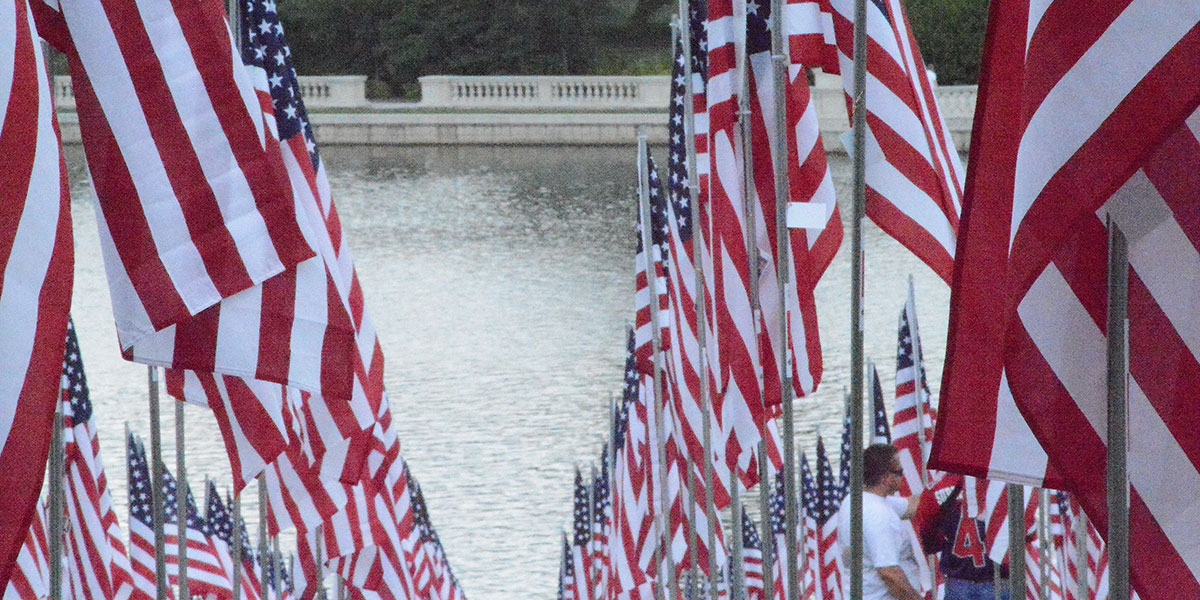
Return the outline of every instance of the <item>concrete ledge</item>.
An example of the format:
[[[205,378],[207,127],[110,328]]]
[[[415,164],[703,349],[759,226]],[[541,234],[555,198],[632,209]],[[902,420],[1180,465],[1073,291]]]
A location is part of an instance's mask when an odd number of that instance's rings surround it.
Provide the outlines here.
[[[635,145],[637,126],[644,126],[652,144],[664,144],[667,138],[666,113],[643,112],[633,113],[382,113],[346,114],[314,113],[310,117],[320,144],[377,145]]]

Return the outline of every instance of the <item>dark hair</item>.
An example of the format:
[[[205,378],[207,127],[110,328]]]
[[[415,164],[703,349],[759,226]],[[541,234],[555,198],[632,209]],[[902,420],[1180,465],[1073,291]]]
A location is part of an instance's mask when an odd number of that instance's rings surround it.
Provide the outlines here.
[[[879,484],[892,468],[892,462],[898,451],[895,447],[889,444],[873,444],[864,450],[863,457],[863,476],[864,486],[869,487]]]

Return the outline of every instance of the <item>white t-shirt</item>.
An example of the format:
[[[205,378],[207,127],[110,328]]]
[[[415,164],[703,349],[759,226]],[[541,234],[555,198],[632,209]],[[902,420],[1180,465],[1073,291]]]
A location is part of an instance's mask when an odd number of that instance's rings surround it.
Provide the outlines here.
[[[899,566],[914,589],[920,590],[919,568],[903,522],[899,517],[907,508],[906,500],[898,496],[884,498],[869,492],[863,492],[863,600],[885,600],[894,599],[876,570],[882,567]],[[850,571],[850,495],[843,500],[838,515],[838,541],[842,548],[843,566],[843,588],[848,594]]]

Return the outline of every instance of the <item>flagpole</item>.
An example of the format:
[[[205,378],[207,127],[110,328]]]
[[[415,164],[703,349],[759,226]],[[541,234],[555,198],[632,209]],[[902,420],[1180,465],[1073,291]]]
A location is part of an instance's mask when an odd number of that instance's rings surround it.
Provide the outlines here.
[[[1009,529],[1009,582],[1010,598],[1025,598],[1026,571],[1025,550],[1025,525],[1024,514],[1025,510],[1024,487],[1018,484],[1007,484],[1008,519]]]
[[[63,600],[61,561],[54,558],[63,556],[62,540],[64,529],[64,507],[65,501],[63,483],[65,472],[65,452],[63,410],[63,402],[61,396],[56,397],[48,462],[48,530],[47,534],[49,563],[49,600]]]
[[[743,508],[740,495],[740,483],[735,475],[731,477],[730,498],[731,555],[729,564],[730,582],[730,600],[747,600],[744,577],[743,527],[742,512]]]
[[[241,600],[242,576],[242,558],[243,546],[241,534],[243,523],[241,513],[240,497],[234,494],[231,504],[233,531],[231,535],[231,559],[233,563],[233,580],[232,600]]]
[[[267,515],[267,499],[264,475],[260,474],[257,479],[258,485],[258,498],[259,560],[260,584],[264,600],[269,596],[267,581],[268,567],[265,558],[268,552]]]
[[[691,33],[690,0],[679,0],[680,32],[684,62],[683,68],[685,80],[684,123],[688,188],[690,200],[690,221],[692,236],[692,260],[695,276],[693,295],[697,326],[698,361],[697,366],[702,417],[702,451],[704,458],[704,503],[707,522],[708,577],[711,600],[717,600],[719,595],[715,545],[717,520],[714,497],[715,473],[711,449],[711,399],[708,373],[706,291],[704,264],[704,235],[702,213],[704,207],[700,206],[700,186],[697,166],[695,98]]]
[[[770,476],[765,441],[760,441],[758,451],[759,456],[760,520],[764,534],[760,537],[762,549],[762,573],[764,598],[773,598],[774,582],[774,536],[771,525],[771,518],[770,497],[774,489]]]
[[[865,0],[855,0],[853,50],[854,70],[853,123],[853,198],[851,220],[851,378],[851,513],[850,524],[851,541],[850,598],[861,598],[863,581],[863,530],[862,526],[863,492],[862,456],[863,452],[863,264],[862,227],[865,207],[866,81],[866,55],[867,49]]]
[[[1107,453],[1106,486],[1108,517],[1108,546],[1110,577],[1109,598],[1125,599],[1130,597],[1129,584],[1129,482],[1127,468],[1128,440],[1128,379],[1129,357],[1128,334],[1128,250],[1125,235],[1111,215],[1108,220],[1109,236],[1107,342]]]
[[[316,573],[317,597],[323,600],[327,599],[327,591],[325,587],[323,578],[324,562],[323,524],[319,524],[316,529],[316,555],[314,559]]]
[[[775,88],[774,111],[775,142],[772,148],[775,181],[776,217],[777,272],[781,311],[779,326],[781,335],[777,361],[780,369],[783,451],[783,477],[785,488],[785,543],[788,552],[795,552],[797,545],[796,525],[797,515],[795,477],[794,419],[792,369],[793,359],[790,341],[790,326],[791,314],[788,308],[789,284],[800,285],[791,281],[790,231],[787,222],[787,211],[790,194],[788,155],[786,140],[788,136],[786,91],[789,77],[789,61],[783,33],[783,0],[771,0],[772,36],[772,61]],[[797,575],[797,562],[790,558],[786,563],[788,580],[794,582]],[[797,600],[796,585],[787,586],[787,600]]]
[[[798,568],[798,577],[787,579],[784,584],[785,588],[798,587],[798,596],[805,593],[804,578],[808,572],[807,542],[808,538],[807,520],[808,510],[805,502],[799,502],[797,514],[798,543],[790,552],[796,553],[788,560],[796,560]],[[796,469],[795,477],[798,479],[802,477],[801,469]],[[802,481],[794,481],[798,488],[803,491]]]
[[[658,589],[657,598],[666,598],[661,589],[664,584],[670,588],[673,597],[678,598],[678,588],[674,583],[674,565],[670,549],[668,483],[668,467],[667,463],[662,381],[662,354],[657,274],[653,266],[651,224],[651,211],[649,203],[649,173],[647,137],[643,127],[639,126],[637,134],[638,151],[639,203],[641,223],[641,238],[645,260],[644,268],[648,284],[653,360],[653,397],[660,481],[660,509],[655,519],[660,541],[657,555],[658,569],[655,584]]]
[[[275,572],[277,592],[277,598],[282,599],[285,591],[283,583],[285,570],[283,566],[282,557],[278,535],[273,537],[273,550],[274,554],[273,561],[273,565],[275,568]]]
[[[1088,578],[1089,548],[1090,536],[1088,531],[1087,518],[1080,507],[1078,514],[1079,518],[1073,520],[1074,533],[1076,541],[1076,554],[1077,574],[1076,585],[1080,599],[1087,599],[1089,592]]]
[[[188,565],[187,550],[187,497],[189,489],[185,463],[185,426],[184,403],[177,400],[174,404],[174,410],[176,435],[177,491],[176,501],[177,507],[177,548],[179,564],[178,587],[180,599],[190,599],[187,569]]]
[[[165,518],[163,491],[165,466],[162,459],[157,367],[148,365],[149,409],[151,436],[151,474],[153,526],[155,539],[156,595],[157,600],[166,600],[168,585],[165,556],[165,534],[164,530]]]
[[[1050,532],[1049,521],[1049,494],[1047,490],[1041,489],[1037,492],[1039,502],[1038,523],[1039,549],[1040,553],[1038,566],[1040,579],[1039,596],[1042,600],[1049,600],[1048,586],[1049,582],[1049,536]]]

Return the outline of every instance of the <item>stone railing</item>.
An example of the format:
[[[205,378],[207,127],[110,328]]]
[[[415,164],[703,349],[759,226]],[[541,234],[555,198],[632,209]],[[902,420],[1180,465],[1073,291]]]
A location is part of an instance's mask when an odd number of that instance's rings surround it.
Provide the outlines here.
[[[299,83],[306,106],[310,108],[351,108],[364,107],[369,104],[366,98],[366,75],[340,75],[338,76],[299,76]],[[69,76],[56,76],[53,87],[56,105],[61,109],[73,109],[76,104]]]
[[[665,109],[669,101],[670,79],[662,76],[457,76],[436,75],[420,77],[422,106],[454,108],[500,108],[609,109]]]

